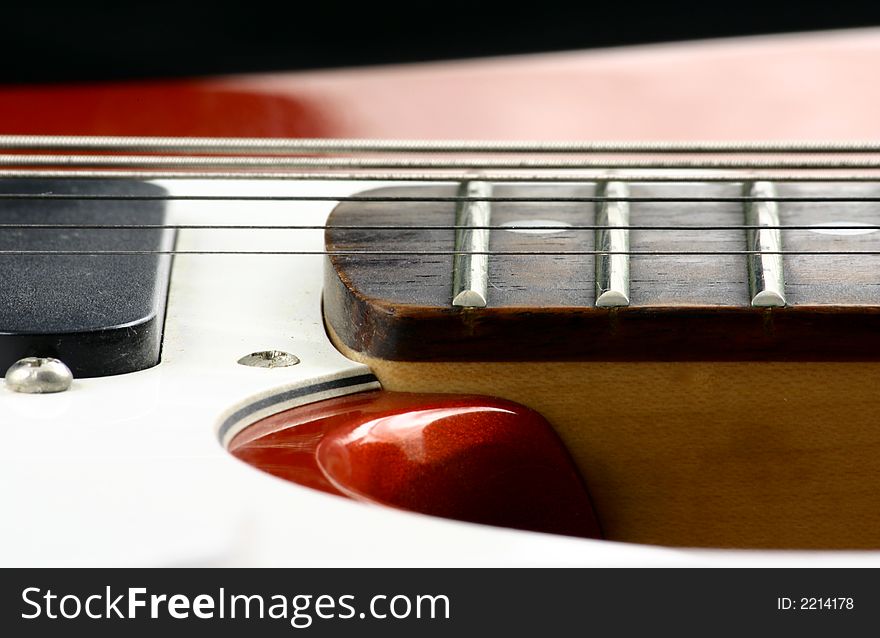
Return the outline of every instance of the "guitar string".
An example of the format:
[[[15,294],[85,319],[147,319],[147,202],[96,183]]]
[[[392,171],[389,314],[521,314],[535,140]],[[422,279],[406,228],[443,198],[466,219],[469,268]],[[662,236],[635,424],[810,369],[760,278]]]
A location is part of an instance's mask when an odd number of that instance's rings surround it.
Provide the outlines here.
[[[375,153],[472,153],[575,154],[588,153],[631,154],[762,153],[811,153],[880,153],[880,142],[867,140],[839,141],[818,140],[812,141],[714,141],[692,142],[657,141],[535,141],[350,139],[342,138],[212,138],[190,137],[55,136],[35,135],[0,135],[0,150],[63,150],[149,151],[162,150],[179,152],[318,153],[370,152]]]
[[[281,201],[308,202],[444,203],[455,202],[536,203],[590,203],[613,202],[648,203],[737,203],[760,202],[822,203],[880,203],[880,196],[722,196],[675,196],[669,197],[619,196],[583,196],[531,197],[505,196],[380,196],[354,195],[350,196],[334,195],[125,195],[46,193],[0,193],[0,200],[34,200],[57,201],[75,200],[88,201],[227,201],[276,202]]]
[[[411,196],[313,196],[181,195],[125,195],[38,193],[0,193],[0,200],[91,201],[247,201],[253,202],[300,201],[415,203],[479,202],[483,201],[509,203],[590,203],[613,202],[648,203],[724,203],[783,202],[813,204],[822,203],[880,203],[880,197],[863,196],[759,197],[744,196],[726,197],[702,196],[656,197],[567,196],[563,197],[527,197]],[[842,226],[832,224],[808,225],[753,226],[745,225],[632,225],[628,226],[574,225],[536,225],[520,226],[512,223],[502,226],[412,225],[331,225],[335,230],[376,230],[387,231],[410,230],[450,231],[459,230],[544,230],[560,232],[571,230],[708,231],[717,230],[814,230],[818,227],[825,230],[877,230],[877,225],[855,225],[850,223]],[[211,230],[224,229],[247,230],[320,230],[329,228],[325,225],[167,224],[67,224],[0,223],[1,229],[196,229]]]
[[[0,256],[5,255],[81,256],[122,255],[271,255],[282,256],[306,255],[343,256],[372,255],[388,257],[401,256],[445,256],[468,255],[509,256],[588,256],[611,255],[650,256],[717,256],[760,255],[819,256],[850,256],[855,255],[880,256],[880,250],[793,251],[789,250],[766,251],[756,250],[691,251],[613,251],[591,250],[561,251],[487,251],[445,250],[258,250],[27,250],[0,250]]]
[[[81,155],[0,155],[0,166],[21,167],[25,166],[46,167],[55,166],[159,168],[262,168],[266,167],[283,168],[377,169],[425,170],[459,169],[473,171],[492,169],[523,170],[527,169],[558,170],[599,169],[603,170],[680,169],[712,170],[721,169],[748,170],[808,169],[840,170],[861,169],[880,170],[880,159],[776,159],[770,160],[710,159],[637,159],[633,160],[615,159],[558,159],[554,160],[536,159],[422,159],[324,157],[182,156]]]
[[[95,201],[290,201],[295,202],[304,201],[414,203],[478,202],[483,201],[509,203],[590,203],[613,202],[648,203],[745,203],[752,202],[827,203],[880,203],[880,197],[861,196],[767,197],[738,196],[734,197],[622,197],[600,196],[529,197],[407,196],[283,196],[209,195],[126,195],[35,193],[0,193],[0,200]],[[842,226],[832,224],[761,226],[737,225],[672,225],[656,226],[632,225],[628,226],[576,225],[523,225],[509,224],[502,226],[419,225],[331,225],[334,230],[377,230],[382,231],[415,230],[442,231],[467,230],[545,230],[559,232],[573,230],[703,231],[722,230],[817,230],[877,230],[877,225],[857,225],[850,223]],[[224,229],[247,230],[324,230],[327,225],[164,224],[67,224],[0,223],[1,229],[192,229],[213,230]]]
[[[610,175],[608,171],[581,172],[577,174],[501,173],[482,172],[477,175],[470,173],[365,172],[347,173],[337,171],[323,172],[208,171],[108,170],[74,170],[0,169],[0,178],[67,179],[190,180],[258,180],[367,182],[374,181],[436,183],[458,183],[471,180],[488,181],[502,183],[577,183],[612,180],[627,183],[682,183],[691,182],[714,183],[740,183],[757,180],[779,182],[877,183],[880,179],[880,173],[827,174],[795,173],[757,173],[745,175],[741,173],[702,173]]]
[[[604,225],[517,224],[495,225],[350,225],[344,224],[321,225],[221,224],[102,224],[80,223],[0,223],[0,230],[275,230],[294,231],[298,230],[412,231],[500,230],[505,231],[552,231],[556,233],[572,231],[620,230],[625,231],[729,231],[752,230],[821,231],[839,230],[843,231],[880,230],[880,224],[838,224],[778,225],[635,225],[620,226]]]
[[[41,150],[58,148],[180,150],[189,148],[216,151],[231,147],[253,153],[256,149],[320,152],[383,152],[626,153],[872,153],[880,151],[880,143],[864,143],[519,143],[389,142],[362,140],[249,140],[145,138],[109,138],[0,136],[0,148]],[[601,160],[413,159],[282,157],[219,157],[13,154],[0,156],[0,165],[29,166],[200,167],[254,167],[329,168],[464,169],[471,171],[490,168],[521,169],[603,169],[596,179],[609,180],[608,170],[618,168],[653,169],[824,169],[879,169],[880,161],[860,159],[734,160],[727,159]],[[585,181],[586,175],[542,175],[538,174],[488,175],[459,174],[450,176],[384,173],[249,173],[160,173],[153,171],[84,171],[67,169],[60,171],[0,170],[0,176],[14,177],[179,177],[184,178],[219,177],[305,179],[425,181],[478,179],[496,181]],[[880,254],[874,251],[564,251],[351,251],[158,251],[70,251],[8,250],[0,254],[327,254],[438,255],[446,254],[531,255],[729,255],[770,254],[839,255]],[[592,226],[513,226],[347,226],[333,226],[339,230],[465,230],[469,229],[542,230],[671,230],[683,232],[704,230],[877,230],[872,225],[754,226]],[[524,198],[397,198],[388,201],[518,201],[528,202],[621,201],[719,201],[877,202],[876,197],[787,197],[761,198],[744,196],[735,198],[612,198],[608,197]],[[716,173],[709,175],[614,175],[614,181],[753,181],[757,179],[777,181],[876,181],[874,175],[725,175]],[[5,229],[73,228],[80,229],[259,229],[256,225],[108,224],[2,224]],[[9,194],[8,199],[76,199],[67,194]],[[312,201],[377,201],[377,198],[316,196]],[[327,226],[272,226],[265,230],[324,230]],[[169,195],[168,200],[185,198]]]

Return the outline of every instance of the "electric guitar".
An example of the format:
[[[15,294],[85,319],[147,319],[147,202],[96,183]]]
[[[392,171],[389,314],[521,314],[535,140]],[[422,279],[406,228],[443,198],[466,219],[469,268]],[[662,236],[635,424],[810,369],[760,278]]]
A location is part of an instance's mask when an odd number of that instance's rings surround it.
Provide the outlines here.
[[[880,142],[874,63],[880,59],[880,32],[869,30],[386,68],[121,84],[0,88],[0,268],[0,367],[7,371],[0,397],[3,565],[728,565],[875,564],[880,546],[878,397]]]

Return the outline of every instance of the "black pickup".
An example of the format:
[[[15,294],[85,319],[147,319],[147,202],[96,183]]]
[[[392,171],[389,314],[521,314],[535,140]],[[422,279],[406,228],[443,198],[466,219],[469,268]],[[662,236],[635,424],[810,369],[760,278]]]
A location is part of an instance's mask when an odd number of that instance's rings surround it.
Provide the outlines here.
[[[0,179],[0,375],[16,360],[29,356],[55,357],[63,361],[77,377],[95,377],[127,373],[151,367],[159,363],[172,256],[165,254],[12,254],[8,251],[167,251],[174,248],[174,231],[162,228],[70,228],[75,225],[164,225],[166,212],[165,190],[153,184],[126,180],[68,180]],[[47,228],[22,228],[27,224],[51,225]]]

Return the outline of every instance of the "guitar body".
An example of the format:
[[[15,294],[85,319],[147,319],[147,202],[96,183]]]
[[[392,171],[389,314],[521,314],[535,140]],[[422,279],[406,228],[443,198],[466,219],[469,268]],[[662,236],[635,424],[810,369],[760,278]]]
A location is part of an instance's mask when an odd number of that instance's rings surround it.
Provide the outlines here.
[[[351,565],[650,565],[880,563],[877,552],[854,554],[834,550],[880,548],[875,376],[880,365],[870,354],[840,358],[703,356],[639,361],[637,355],[557,358],[515,354],[531,344],[522,340],[498,345],[513,355],[402,359],[377,353],[345,337],[345,299],[332,287],[339,270],[320,255],[279,253],[322,250],[333,201],[296,201],[297,222],[313,230],[271,230],[288,222],[292,196],[353,196],[367,189],[351,180],[151,179],[175,199],[165,212],[173,224],[263,224],[260,230],[179,229],[176,251],[252,250],[279,255],[177,254],[170,274],[160,364],[135,372],[75,379],[70,391],[39,396],[0,390],[0,423],[4,436],[0,505],[7,514],[0,557],[3,565]],[[685,140],[877,139],[879,32],[863,31],[402,67],[163,82],[78,86],[0,88],[0,133],[18,135]],[[484,480],[480,467],[507,473],[524,466],[523,446],[545,461],[482,500],[450,496]],[[271,466],[298,430],[319,433],[296,471]],[[422,424],[419,436],[393,434],[379,455],[358,432],[382,435],[382,418]],[[456,428],[428,436],[432,421],[412,414],[455,409]],[[549,338],[561,349],[590,335],[559,332]],[[450,467],[463,468],[464,483],[444,494]],[[411,496],[427,471],[432,481],[421,506]],[[504,501],[512,507],[484,516],[488,504]],[[192,201],[184,198],[221,194],[230,201]],[[283,199],[255,202],[233,199],[268,195]],[[522,514],[539,511],[546,526]],[[469,422],[487,436],[474,437]],[[772,549],[826,550],[795,553]],[[394,480],[375,480],[385,470]]]

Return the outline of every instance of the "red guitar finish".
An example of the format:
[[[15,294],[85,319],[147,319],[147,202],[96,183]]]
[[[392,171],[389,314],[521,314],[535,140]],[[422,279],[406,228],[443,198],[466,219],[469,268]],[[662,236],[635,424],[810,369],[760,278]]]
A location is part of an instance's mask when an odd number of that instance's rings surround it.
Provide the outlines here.
[[[880,134],[876,108],[880,94],[875,72],[880,55],[880,31],[873,30],[727,40],[432,64],[167,81],[74,85],[0,87],[0,134],[304,137],[345,137],[606,140],[876,139]]]
[[[280,413],[254,424],[235,437],[228,448],[236,457],[279,477],[331,493],[446,518],[521,529],[595,538],[601,536],[587,491],[569,455],[547,421],[537,413],[515,403],[490,397],[399,393],[379,391],[338,398]]]

